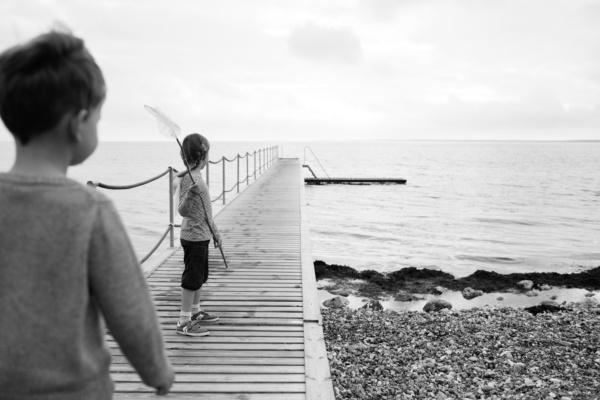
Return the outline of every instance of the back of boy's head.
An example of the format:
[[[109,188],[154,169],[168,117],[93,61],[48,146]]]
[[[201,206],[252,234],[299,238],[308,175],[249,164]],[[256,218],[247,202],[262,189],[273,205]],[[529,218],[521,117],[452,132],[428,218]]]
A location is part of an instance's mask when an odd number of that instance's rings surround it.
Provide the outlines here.
[[[68,114],[76,115],[80,110],[89,110],[99,105],[105,97],[106,89],[102,72],[84,45],[83,40],[69,33],[54,31],[41,35],[24,44],[12,47],[0,54],[0,116],[8,129],[24,146],[33,138],[56,127],[62,118]]]
[[[185,137],[182,144],[182,149],[181,153],[182,159],[190,164],[190,167],[197,166],[200,161],[203,160],[209,150],[210,145],[207,139],[203,136],[197,133],[192,133]]]

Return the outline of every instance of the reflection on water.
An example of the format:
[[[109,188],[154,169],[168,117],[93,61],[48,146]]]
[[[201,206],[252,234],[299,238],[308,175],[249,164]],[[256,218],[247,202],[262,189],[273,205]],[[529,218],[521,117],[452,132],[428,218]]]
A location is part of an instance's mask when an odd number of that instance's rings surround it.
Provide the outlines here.
[[[476,307],[482,308],[486,306],[497,307],[527,307],[534,306],[545,300],[551,300],[554,295],[558,303],[567,302],[581,302],[586,299],[585,294],[589,292],[584,289],[560,289],[556,288],[545,291],[533,291],[539,295],[534,297],[529,297],[522,293],[486,293],[481,296],[468,300],[463,297],[461,292],[446,292],[439,296],[431,295],[427,295],[425,300],[414,302],[398,302],[393,300],[382,302],[385,308],[401,311],[422,311],[427,301],[437,298],[450,302],[455,310],[468,309]],[[498,300],[498,298],[503,298],[503,300]]]
[[[436,299],[446,300],[452,304],[452,310],[458,310],[475,308],[492,307],[496,308],[507,307],[528,307],[537,305],[546,300],[551,300],[554,295],[557,298],[554,300],[560,304],[564,302],[583,302],[589,299],[596,302],[600,301],[600,295],[596,294],[591,298],[586,297],[587,290],[583,289],[576,289],[555,288],[544,291],[535,291],[539,295],[535,297],[529,297],[521,293],[487,293],[474,299],[468,300],[463,297],[461,292],[454,292],[450,291],[439,295],[420,295],[424,299],[419,301],[405,302],[400,302],[393,300],[380,301],[385,309],[389,309],[397,311],[413,311],[422,312],[425,305],[429,300]],[[348,307],[354,309],[361,308],[365,303],[365,299],[360,297],[351,295],[346,298],[350,301]],[[324,290],[319,290],[318,294],[320,305],[324,301],[330,298],[337,297]],[[498,298],[504,298],[500,301]]]

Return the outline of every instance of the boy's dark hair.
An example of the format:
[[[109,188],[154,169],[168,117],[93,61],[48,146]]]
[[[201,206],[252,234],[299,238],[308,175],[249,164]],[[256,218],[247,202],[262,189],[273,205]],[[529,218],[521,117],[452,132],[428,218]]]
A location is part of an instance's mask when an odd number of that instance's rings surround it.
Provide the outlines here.
[[[182,144],[181,157],[184,162],[187,160],[191,169],[193,169],[197,167],[199,163],[203,160],[210,147],[208,140],[203,136],[197,133],[192,133],[185,137]]]
[[[41,35],[24,44],[12,47],[0,54],[0,116],[8,129],[24,146],[34,137],[55,127],[66,114],[75,114],[82,110],[89,110],[101,103],[107,93],[102,72],[84,45],[83,40],[68,33],[54,31]]]

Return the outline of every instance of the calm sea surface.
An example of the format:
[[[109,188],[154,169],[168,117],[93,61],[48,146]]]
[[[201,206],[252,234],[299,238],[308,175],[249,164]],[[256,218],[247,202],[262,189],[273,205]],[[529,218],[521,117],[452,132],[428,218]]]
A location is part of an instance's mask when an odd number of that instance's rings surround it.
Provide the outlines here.
[[[279,144],[282,157],[295,157],[310,165],[317,175],[336,177],[390,177],[407,179],[407,185],[306,186],[306,194],[309,205],[313,257],[331,263],[344,264],[359,269],[391,271],[408,266],[437,268],[461,277],[481,268],[504,273],[523,271],[548,271],[567,272],[600,266],[600,142],[435,142],[365,141],[361,142],[325,142],[305,143],[213,142],[211,150],[211,161]],[[182,169],[176,142],[137,143],[101,143],[95,154],[82,165],[71,169],[68,176],[82,182],[90,180],[117,185],[139,182],[159,174],[170,165]],[[164,178],[138,189],[122,191],[103,191],[116,202],[140,258],[150,250],[168,227],[168,179]],[[13,143],[0,143],[0,170],[5,171],[13,164],[14,152]],[[211,167],[210,182],[213,199],[221,191],[221,164]],[[237,173],[233,164],[227,169],[226,189],[234,187]],[[324,168],[325,172],[306,147],[310,147]],[[242,180],[245,176],[245,160],[241,160]],[[217,213],[222,206],[220,199],[213,206]],[[252,156],[248,166],[254,168]]]

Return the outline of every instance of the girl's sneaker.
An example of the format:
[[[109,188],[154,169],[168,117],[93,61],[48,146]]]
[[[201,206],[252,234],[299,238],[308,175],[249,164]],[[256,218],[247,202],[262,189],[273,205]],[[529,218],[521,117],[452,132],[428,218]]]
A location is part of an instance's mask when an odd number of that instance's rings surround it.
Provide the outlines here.
[[[215,322],[219,320],[219,316],[213,316],[208,313],[203,311],[199,311],[198,313],[193,314],[191,318],[193,320],[191,321],[196,321],[204,323],[210,323]]]
[[[176,333],[179,334],[189,336],[204,336],[209,335],[209,332],[204,328],[196,321],[187,321],[183,322],[179,321],[177,324]]]

